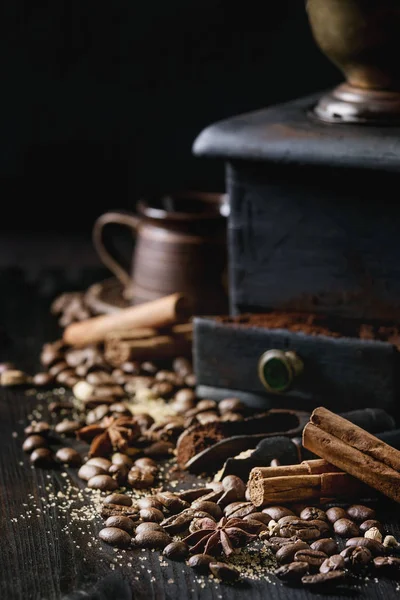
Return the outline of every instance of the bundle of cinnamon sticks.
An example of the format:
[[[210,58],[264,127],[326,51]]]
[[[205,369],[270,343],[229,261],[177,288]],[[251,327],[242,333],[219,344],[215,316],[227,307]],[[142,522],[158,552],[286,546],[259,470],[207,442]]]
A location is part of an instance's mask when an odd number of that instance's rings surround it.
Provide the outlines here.
[[[375,490],[400,503],[400,452],[354,424],[324,408],[320,407],[314,410],[303,432],[303,446],[322,459],[306,461],[298,465],[276,467],[256,468],[251,471],[248,486],[250,498],[254,505],[258,507],[269,504],[283,502],[297,502],[307,500],[322,502],[329,499],[366,498],[371,496]]]

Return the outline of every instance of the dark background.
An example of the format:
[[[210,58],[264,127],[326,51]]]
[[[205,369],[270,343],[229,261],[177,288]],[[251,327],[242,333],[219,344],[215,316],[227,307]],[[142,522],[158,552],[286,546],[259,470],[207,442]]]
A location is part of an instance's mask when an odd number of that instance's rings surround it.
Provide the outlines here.
[[[2,208],[0,227],[3,232],[25,232],[89,231],[96,216],[111,208],[133,209],[138,196],[182,188],[195,188],[212,191],[224,189],[223,164],[191,157],[191,144],[203,127],[214,121],[239,113],[253,110],[330,86],[342,77],[315,46],[309,29],[303,0],[249,0],[242,2],[223,0],[151,0],[144,2],[77,0],[4,0],[1,18],[1,94],[0,177]]]

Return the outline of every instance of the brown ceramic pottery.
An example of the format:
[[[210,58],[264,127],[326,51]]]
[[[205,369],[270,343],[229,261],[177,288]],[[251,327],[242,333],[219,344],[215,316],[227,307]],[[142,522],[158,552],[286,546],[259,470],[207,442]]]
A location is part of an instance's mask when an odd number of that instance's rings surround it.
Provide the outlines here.
[[[315,110],[317,115],[326,121],[362,122],[366,121],[379,122],[400,117],[400,0],[307,0],[306,5],[310,23],[315,40],[321,49],[332,62],[338,66],[345,75],[346,83],[340,86],[329,95],[324,97]]]
[[[149,201],[141,200],[137,206],[137,215],[118,212],[110,212],[99,217],[94,226],[93,237],[95,247],[104,264],[109,268],[122,283],[125,295],[134,304],[152,300],[176,292],[185,293],[192,301],[197,314],[215,314],[227,311],[227,297],[225,277],[226,261],[226,217],[224,216],[227,206],[225,195],[189,191],[173,194]],[[135,238],[131,274],[124,270],[105,244],[103,237],[104,227],[109,224],[119,224],[131,229]]]

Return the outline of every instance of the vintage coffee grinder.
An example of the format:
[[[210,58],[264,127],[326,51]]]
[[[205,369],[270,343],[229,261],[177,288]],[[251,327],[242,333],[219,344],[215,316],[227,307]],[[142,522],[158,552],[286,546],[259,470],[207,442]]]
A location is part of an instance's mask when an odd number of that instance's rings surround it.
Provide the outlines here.
[[[347,81],[334,90],[219,122],[205,129],[193,144],[196,156],[220,157],[226,161],[226,183],[230,201],[229,236],[230,295],[231,317],[195,319],[195,357],[199,395],[216,399],[234,395],[258,407],[289,406],[308,408],[320,404],[339,410],[376,405],[394,411],[398,394],[400,331],[400,106],[400,2],[396,0],[308,0],[306,5],[313,34],[322,51],[342,70]]]

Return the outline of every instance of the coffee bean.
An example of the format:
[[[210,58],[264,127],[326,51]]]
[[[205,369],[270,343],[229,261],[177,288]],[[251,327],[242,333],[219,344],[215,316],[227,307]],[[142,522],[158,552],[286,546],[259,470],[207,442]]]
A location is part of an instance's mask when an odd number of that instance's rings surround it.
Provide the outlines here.
[[[107,474],[106,473],[106,471],[102,468],[98,466],[94,465],[90,465],[86,463],[86,464],[82,465],[78,472],[78,477],[83,480],[88,481],[93,477],[97,475]]]
[[[211,422],[218,421],[220,418],[217,412],[213,411],[206,411],[198,414],[196,418],[199,424],[204,425]]]
[[[245,498],[246,485],[240,478],[234,475],[229,475],[225,477],[221,481],[224,492],[220,498],[217,503],[221,506],[225,506],[233,502],[244,500]]]
[[[209,567],[211,573],[216,577],[222,581],[233,582],[239,579],[240,575],[237,569],[231,565],[221,562],[210,562]]]
[[[187,359],[183,357],[178,357],[174,359],[172,366],[173,370],[179,375],[184,377],[187,375],[191,374],[193,372],[193,368],[191,362]]]
[[[184,381],[187,386],[191,388],[195,388],[197,384],[197,378],[195,374],[193,373],[190,374],[184,377]]]
[[[188,545],[181,541],[176,542],[172,542],[165,547],[163,551],[163,555],[172,560],[176,560],[178,561],[186,559],[189,553]]]
[[[121,365],[121,369],[124,373],[132,375],[138,375],[140,372],[140,364],[136,361],[126,361]],[[155,369],[157,370],[156,366]],[[150,374],[150,371],[146,371],[149,372]],[[145,370],[147,369],[142,369]]]
[[[363,505],[352,505],[347,509],[347,513],[350,518],[357,522],[363,522],[367,520],[371,520],[375,518],[376,513],[374,509]]]
[[[259,512],[253,512],[249,514],[243,517],[241,517],[245,520],[251,519],[252,520],[258,521],[266,525],[271,521],[269,520],[271,520],[269,516],[263,513]]]
[[[321,564],[320,569],[320,573],[327,573],[332,571],[345,570],[345,563],[344,559],[341,555],[337,554],[328,558]]]
[[[145,448],[144,453],[147,457],[160,458],[166,457],[173,454],[175,447],[174,443],[162,441],[158,441]]]
[[[50,433],[50,424],[44,421],[32,421],[30,425],[25,428],[24,431],[25,435],[39,434],[45,437]]]
[[[155,481],[154,477],[150,472],[144,471],[139,468],[134,466],[130,470],[128,474],[128,483],[133,487],[137,489],[146,489],[152,487]]]
[[[295,554],[300,550],[304,550],[309,549],[309,545],[305,542],[299,540],[293,543],[286,544],[281,546],[276,552],[276,559],[279,564],[287,564],[293,562]]]
[[[158,500],[155,496],[146,496],[148,497],[140,498],[138,501],[138,505],[139,509],[154,508],[158,510],[162,510],[163,506]]]
[[[139,468],[144,470],[148,470],[151,474],[155,475],[157,473],[158,469],[157,464],[152,458],[148,457],[144,457],[136,460],[135,459],[134,465]]]
[[[101,508],[100,513],[105,520],[111,516],[124,516],[128,517],[134,521],[139,521],[139,513],[136,506],[129,507],[122,505],[110,503],[104,503]]]
[[[272,552],[277,553],[277,552],[281,547],[286,545],[293,544],[300,541],[301,542],[297,536],[294,536],[290,538],[285,538],[277,536],[271,536],[268,541],[268,546],[271,550]]]
[[[39,435],[32,435],[28,437],[27,437],[24,442],[22,446],[23,451],[29,453],[38,448],[45,447],[48,445],[47,441],[43,436]]]
[[[63,355],[60,351],[49,345],[43,347],[40,357],[41,364],[45,367],[49,367],[58,361],[63,360]],[[64,364],[67,365],[67,363]]]
[[[276,570],[275,570],[274,574],[280,579],[291,582],[292,581],[299,581],[308,571],[310,565],[306,562],[291,562],[291,563],[283,565]]]
[[[30,462],[36,467],[48,468],[54,466],[54,458],[53,454],[50,449],[42,447],[33,450],[30,456]]]
[[[69,466],[74,467],[81,465],[82,459],[79,453],[75,450],[66,446],[65,448],[60,448],[56,453],[56,459],[60,462]]]
[[[389,556],[385,557],[381,556],[382,557],[376,557],[373,562],[376,570],[386,575],[386,576],[397,575],[400,573],[400,558],[396,557]]]
[[[381,534],[382,534],[384,530],[383,526],[379,521],[372,519],[371,520],[367,520],[360,524],[359,529],[362,534],[365,534],[369,529],[374,528],[378,529]]]
[[[131,412],[129,410],[124,402],[116,402],[109,406],[109,412],[113,414],[113,415],[117,417],[124,416],[132,416]]]
[[[4,372],[8,370],[11,370],[15,369],[15,365],[13,363],[9,362],[1,362],[0,365],[0,375]]]
[[[136,531],[136,536],[134,539],[136,545],[142,548],[155,549],[159,549],[163,550],[172,540],[170,536],[165,532],[158,531],[154,530],[146,531]]]
[[[307,575],[303,576],[301,580],[304,585],[310,587],[329,586],[334,585],[338,585],[345,582],[347,577],[345,571],[331,571],[327,573],[320,573],[312,575]]]
[[[313,550],[310,548],[306,549],[302,549],[297,551],[294,556],[294,561],[305,562],[309,563],[309,571],[317,571],[322,564],[328,557],[324,552]]]
[[[193,533],[202,529],[207,529],[214,528],[215,526],[215,522],[210,516],[208,517],[197,517],[199,518],[194,517],[189,526],[189,533]],[[178,517],[180,516],[179,514]]]
[[[172,514],[176,514],[180,512],[185,509],[190,507],[189,503],[182,500],[175,494],[171,492],[161,492],[156,495],[156,499]]]
[[[164,516],[162,512],[159,510],[155,508],[142,508],[139,513],[140,517],[143,521],[160,523],[164,520]]]
[[[326,512],[326,516],[329,522],[333,524],[340,519],[347,518],[347,514],[345,510],[343,508],[339,507],[331,507],[333,508],[329,508]]]
[[[51,402],[48,407],[48,408],[51,413],[61,413],[64,411],[72,411],[74,408],[74,404],[68,401],[54,401],[56,402]]]
[[[282,517],[278,520],[278,524],[281,526],[285,526],[295,521],[297,522],[299,519],[300,518],[295,515],[289,515]]]
[[[201,499],[192,503],[192,509],[203,511],[209,514],[216,520],[220,520],[223,515],[221,508],[216,503],[207,501],[202,501]]]
[[[285,507],[279,506],[270,506],[272,507],[265,508],[261,511],[264,513],[270,516],[270,518],[278,522],[280,519],[286,516],[291,516],[295,517],[295,514],[289,509]]]
[[[208,574],[210,571],[209,567],[210,563],[215,561],[215,557],[205,554],[197,554],[190,557],[187,563],[189,567],[190,567],[200,574]]]
[[[122,529],[115,527],[104,527],[99,533],[99,538],[106,543],[113,546],[120,548],[128,548],[131,542],[131,536],[127,532]]]
[[[67,435],[72,434],[81,428],[81,423],[75,420],[64,420],[60,422],[55,426],[55,431],[58,433]]]
[[[139,524],[136,528],[136,534],[139,534],[152,531],[156,531],[160,532],[165,533],[165,531],[162,526],[156,523],[152,522],[144,522]]]
[[[118,484],[114,479],[108,475],[101,474],[99,475],[95,475],[94,477],[90,478],[86,486],[93,489],[98,489],[104,491],[112,491],[118,488]]]
[[[117,516],[111,516],[107,519],[105,523],[105,527],[113,527],[117,528],[122,529],[128,533],[132,536],[135,528],[134,523],[129,517],[116,515]]]
[[[382,543],[375,540],[363,537],[354,537],[346,541],[346,547],[362,546],[368,549],[375,556],[380,555],[384,555],[386,552],[386,550]]]
[[[334,525],[334,529],[335,533],[341,537],[352,538],[350,537],[355,537],[359,535],[359,529],[357,525],[352,521],[346,518],[342,518],[335,521]]]
[[[25,385],[31,382],[31,378],[27,374],[20,370],[13,369],[3,371],[0,375],[0,386],[11,387],[16,386]]]
[[[304,521],[300,519],[297,519],[292,521],[285,525],[280,525],[280,533],[282,537],[289,537],[296,536],[304,541],[314,540],[321,537],[321,532],[319,528],[313,524],[308,521]]]
[[[113,384],[114,382],[112,376],[108,372],[99,370],[97,371],[93,371],[89,373],[86,377],[86,381],[91,385],[95,386]]]
[[[207,487],[204,487],[200,488],[195,488],[187,490],[184,491],[179,493],[178,495],[180,499],[190,503],[195,501],[209,493],[211,489]]]
[[[348,547],[339,553],[344,558],[345,566],[351,570],[356,573],[362,573],[367,570],[372,560],[372,555],[369,549],[365,547],[358,546]]]
[[[223,415],[229,412],[236,412],[241,413],[245,411],[246,409],[245,405],[237,398],[226,398],[219,402],[218,409],[221,415]]]
[[[310,547],[311,549],[323,552],[329,556],[333,555],[337,553],[338,549],[337,543],[331,538],[323,538],[313,542]]]
[[[112,464],[118,465],[125,465],[130,469],[133,465],[133,461],[127,454],[119,453],[114,453],[111,458],[112,460]]]
[[[69,378],[74,376],[75,374],[74,370],[70,368],[68,368],[61,370],[55,377],[56,381],[61,384],[66,384]],[[77,382],[78,381],[74,382],[77,383]]]
[[[238,413],[228,412],[227,412],[222,415],[221,414],[220,420],[224,422],[229,421],[240,421],[244,419],[243,415]]]
[[[314,525],[319,529],[321,536],[330,534],[331,530],[331,528],[327,521],[323,520],[316,519],[314,520],[310,520],[308,521],[309,523]]]
[[[115,504],[128,507],[132,506],[132,498],[126,495],[127,494],[112,493],[105,498],[103,502],[107,504]]]
[[[327,517],[326,516],[326,512],[316,507],[307,507],[302,510],[300,514],[300,518],[307,521],[312,520],[319,520],[326,521]]]
[[[54,382],[54,377],[52,377],[50,373],[42,372],[38,372],[40,373],[35,374],[32,380],[32,382],[34,386],[43,387],[48,386]]]
[[[113,464],[109,467],[108,472],[108,474],[112,476],[118,484],[119,486],[123,486],[126,483],[129,471],[129,468],[125,465],[117,465]]]
[[[105,471],[103,472],[107,472],[111,465],[112,464],[110,460],[103,457],[92,457],[84,464],[89,465],[93,465],[99,467]]]

